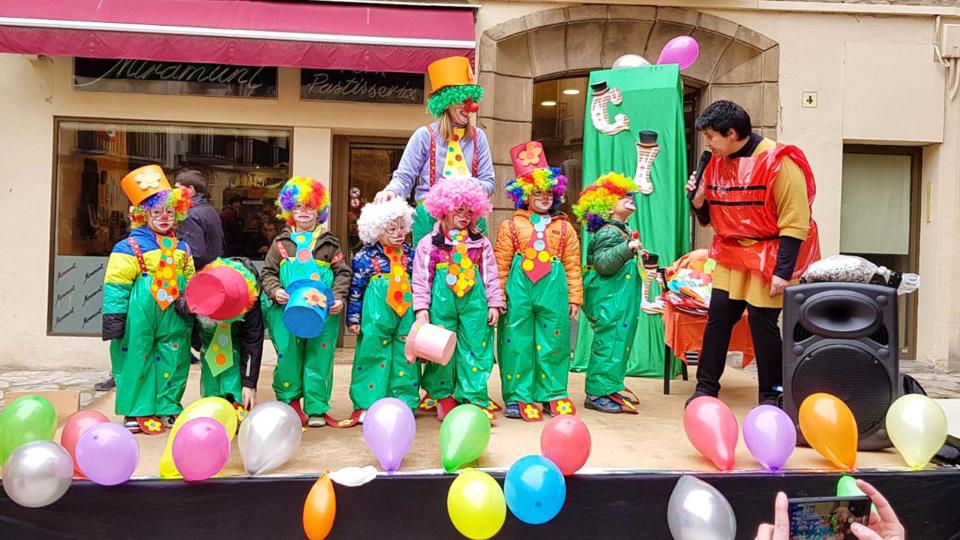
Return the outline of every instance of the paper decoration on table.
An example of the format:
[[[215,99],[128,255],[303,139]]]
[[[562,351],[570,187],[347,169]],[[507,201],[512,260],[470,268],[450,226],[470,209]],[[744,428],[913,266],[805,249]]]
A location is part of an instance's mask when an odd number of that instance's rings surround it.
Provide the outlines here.
[[[611,123],[608,108],[608,104],[619,105],[622,103],[622,93],[618,87],[608,88],[606,81],[599,81],[591,86],[593,93],[591,104],[591,117],[594,128],[598,131],[607,135],[613,135],[629,129],[629,118],[624,114],[617,114]]]
[[[660,147],[657,143],[658,136],[655,131],[641,131],[639,134],[639,140],[636,145],[637,149],[637,166],[634,176],[634,180],[638,186],[640,194],[649,195],[655,190],[651,180],[651,174],[654,161],[660,151]]]

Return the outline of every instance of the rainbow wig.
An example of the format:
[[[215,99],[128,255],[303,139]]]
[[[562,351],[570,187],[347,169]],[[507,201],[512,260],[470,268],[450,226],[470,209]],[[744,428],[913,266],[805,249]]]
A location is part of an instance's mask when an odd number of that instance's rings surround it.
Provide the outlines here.
[[[289,226],[294,226],[293,210],[297,204],[305,204],[316,208],[318,212],[318,224],[325,223],[329,216],[329,193],[321,181],[308,177],[295,176],[286,182],[280,192],[276,205],[281,211],[281,216]]]
[[[479,104],[483,97],[483,88],[478,85],[470,84],[463,85],[446,86],[431,95],[428,100],[428,111],[435,117],[440,118],[448,108],[453,105],[464,102],[469,98],[475,103]]]
[[[462,178],[448,178],[440,181],[429,189],[424,199],[424,203],[427,211],[433,218],[438,219],[451,215],[462,206],[466,206],[472,210],[473,220],[477,220],[492,210],[492,205],[484,188],[472,178],[464,177]]]
[[[559,168],[548,167],[535,169],[508,181],[505,186],[507,195],[514,203],[516,209],[523,209],[527,208],[530,196],[537,191],[551,191],[555,197],[550,210],[553,211],[560,207],[564,201],[567,185],[567,178],[561,174]]]
[[[192,199],[183,188],[174,188],[176,189],[160,191],[143,200],[139,205],[134,206],[131,215],[131,230],[145,226],[147,221],[147,216],[152,209],[167,206],[174,210],[174,218],[175,224],[185,220],[192,203]]]
[[[610,172],[598,178],[596,182],[584,189],[580,196],[578,203],[573,206],[574,213],[578,220],[585,224],[589,232],[596,232],[609,220],[614,207],[621,198],[630,196],[631,193],[636,192],[638,188],[632,179],[621,174]]]
[[[383,203],[369,203],[364,206],[357,221],[358,234],[362,242],[367,245],[371,245],[379,241],[379,237],[388,226],[400,218],[405,233],[409,232],[412,226],[414,209],[409,206],[406,201],[398,197]]]

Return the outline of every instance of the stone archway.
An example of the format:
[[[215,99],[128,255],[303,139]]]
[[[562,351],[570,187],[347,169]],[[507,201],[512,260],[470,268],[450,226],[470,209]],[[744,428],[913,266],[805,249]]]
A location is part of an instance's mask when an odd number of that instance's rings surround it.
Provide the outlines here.
[[[531,138],[534,81],[611,67],[615,59],[624,54],[637,53],[652,61],[666,42],[679,35],[691,35],[701,44],[698,62],[683,73],[685,85],[700,88],[700,106],[719,99],[729,99],[740,103],[750,114],[755,126],[768,136],[775,136],[779,113],[779,47],[775,41],[753,30],[726,19],[688,9],[669,7],[612,5],[584,5],[544,10],[510,20],[488,29],[481,35],[478,64],[479,80],[487,92],[479,113],[479,123],[488,132],[497,178],[511,178],[513,173],[509,158],[509,147]],[[512,208],[502,189],[497,191],[494,200],[493,230]]]

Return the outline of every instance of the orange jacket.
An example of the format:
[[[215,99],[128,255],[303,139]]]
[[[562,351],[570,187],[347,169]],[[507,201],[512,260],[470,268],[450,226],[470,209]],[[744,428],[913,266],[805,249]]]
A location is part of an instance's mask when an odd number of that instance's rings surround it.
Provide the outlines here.
[[[580,246],[575,227],[568,222],[564,214],[555,215],[547,228],[547,248],[551,255],[560,259],[565,270],[569,292],[569,303],[581,305],[583,301],[581,268],[580,263]],[[505,295],[507,278],[515,254],[526,247],[533,233],[533,226],[529,219],[531,212],[527,210],[517,210],[514,215],[500,225],[495,244],[495,253],[502,287]],[[516,245],[512,234],[511,221],[516,232]]]

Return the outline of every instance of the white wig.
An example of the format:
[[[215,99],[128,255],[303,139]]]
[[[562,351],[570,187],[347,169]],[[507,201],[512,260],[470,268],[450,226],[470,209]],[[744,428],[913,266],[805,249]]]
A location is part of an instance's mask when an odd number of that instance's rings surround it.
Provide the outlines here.
[[[412,226],[412,217],[415,211],[402,199],[397,197],[389,201],[382,203],[368,203],[362,208],[361,213],[357,222],[358,234],[362,242],[367,246],[378,242],[379,237],[389,224],[400,219],[405,232],[409,232]]]

